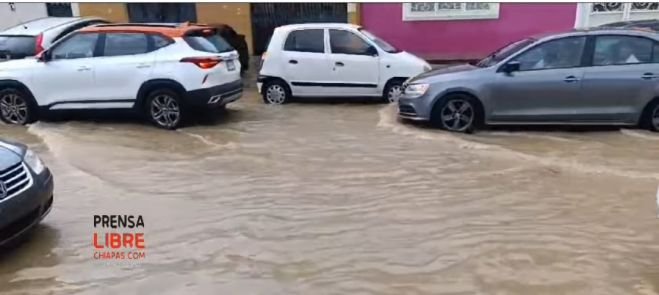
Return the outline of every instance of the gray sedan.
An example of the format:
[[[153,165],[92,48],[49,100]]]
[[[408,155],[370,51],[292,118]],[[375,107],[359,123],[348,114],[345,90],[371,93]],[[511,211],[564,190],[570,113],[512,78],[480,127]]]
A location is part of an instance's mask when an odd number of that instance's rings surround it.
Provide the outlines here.
[[[651,31],[624,29],[593,29],[570,32],[520,40],[504,47],[474,65],[454,66],[424,73],[405,82],[403,95],[399,100],[399,116],[406,119],[429,121],[436,126],[450,131],[467,132],[483,125],[513,124],[517,125],[532,124],[639,125],[654,131],[659,131],[659,33]]]
[[[51,172],[34,152],[21,144],[0,140],[0,252],[5,245],[16,240],[35,226],[50,212],[53,202],[53,178]]]

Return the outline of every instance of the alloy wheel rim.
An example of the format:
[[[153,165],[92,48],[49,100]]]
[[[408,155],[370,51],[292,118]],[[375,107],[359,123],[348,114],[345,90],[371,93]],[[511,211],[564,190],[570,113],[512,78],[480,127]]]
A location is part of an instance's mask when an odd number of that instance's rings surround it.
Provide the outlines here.
[[[402,87],[398,85],[392,87],[391,88],[388,93],[387,97],[389,102],[392,103],[397,102],[400,97],[402,94]]]
[[[10,93],[0,97],[0,111],[4,119],[13,124],[24,124],[27,122],[28,114],[29,110],[26,101],[22,97],[14,93]]]
[[[654,109],[653,113],[651,117],[651,123],[655,130],[659,130],[659,105],[657,105]]]
[[[274,104],[281,104],[284,102],[286,94],[284,89],[279,85],[272,85],[267,89],[266,94],[266,98],[269,103]]]
[[[180,108],[176,100],[172,96],[168,95],[157,95],[152,101],[150,109],[151,115],[154,121],[160,125],[166,127],[173,127],[177,125],[180,119]]]
[[[472,125],[474,118],[475,113],[473,108],[471,104],[467,100],[459,99],[451,100],[442,108],[441,113],[441,120],[444,127],[449,130],[454,131],[464,131]]]

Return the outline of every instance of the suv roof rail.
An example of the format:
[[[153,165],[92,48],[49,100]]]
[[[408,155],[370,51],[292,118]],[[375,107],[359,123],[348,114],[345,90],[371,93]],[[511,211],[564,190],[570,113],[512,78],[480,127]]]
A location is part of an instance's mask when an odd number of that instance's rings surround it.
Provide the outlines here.
[[[96,26],[99,27],[115,27],[128,26],[132,26],[141,27],[139,26],[146,27],[158,27],[171,28],[175,28],[180,27],[176,24],[158,23],[114,23],[110,24],[101,24]]]

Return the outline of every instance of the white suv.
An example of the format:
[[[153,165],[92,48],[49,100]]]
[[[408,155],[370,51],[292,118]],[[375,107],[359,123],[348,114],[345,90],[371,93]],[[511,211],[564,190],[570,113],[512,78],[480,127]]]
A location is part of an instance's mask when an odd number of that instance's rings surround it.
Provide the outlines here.
[[[409,53],[398,50],[386,42],[358,26],[349,24],[300,24],[283,26],[275,29],[266,52],[262,55],[261,67],[257,81],[257,86],[263,97],[265,103],[274,104],[283,104],[293,96],[300,97],[328,97],[332,96],[349,97],[361,96],[380,97],[389,102],[396,101],[402,91],[401,86],[406,79],[427,71],[431,68],[427,62]]]
[[[238,55],[211,27],[194,25],[136,24],[118,24],[87,27],[68,35],[35,58],[10,61],[0,64],[0,119],[7,123],[22,124],[34,122],[44,111],[82,109],[133,109],[145,114],[156,126],[168,129],[178,128],[195,108],[220,108],[242,96],[242,85]]]

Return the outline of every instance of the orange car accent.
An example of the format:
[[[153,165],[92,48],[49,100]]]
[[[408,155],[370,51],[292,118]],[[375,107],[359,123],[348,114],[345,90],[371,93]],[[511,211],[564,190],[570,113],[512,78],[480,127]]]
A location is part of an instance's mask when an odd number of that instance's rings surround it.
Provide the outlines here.
[[[80,30],[80,32],[89,33],[102,33],[107,32],[122,33],[150,33],[161,34],[171,38],[182,37],[191,32],[196,31],[202,31],[203,33],[212,32],[214,29],[208,26],[192,25],[177,27],[151,26],[141,26],[138,24],[127,24],[125,25],[99,26],[86,27]]]

